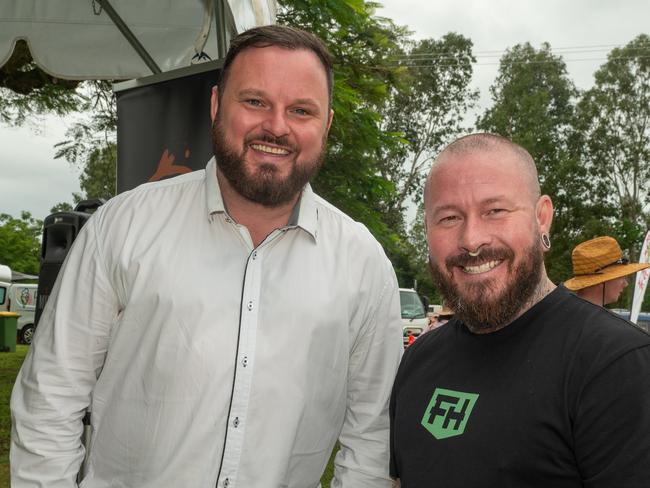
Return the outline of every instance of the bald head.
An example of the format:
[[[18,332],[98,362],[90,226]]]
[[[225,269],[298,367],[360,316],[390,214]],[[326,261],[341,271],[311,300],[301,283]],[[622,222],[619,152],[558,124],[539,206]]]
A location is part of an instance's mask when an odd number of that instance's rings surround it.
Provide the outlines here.
[[[459,138],[447,146],[438,156],[433,164],[426,182],[424,193],[425,207],[430,198],[429,192],[433,189],[432,181],[439,167],[444,164],[453,164],[462,160],[468,156],[488,153],[496,155],[506,153],[513,155],[515,160],[520,167],[521,173],[525,181],[525,188],[521,188],[528,193],[532,202],[536,202],[541,194],[536,166],[533,159],[526,149],[501,136],[488,133],[477,133]]]

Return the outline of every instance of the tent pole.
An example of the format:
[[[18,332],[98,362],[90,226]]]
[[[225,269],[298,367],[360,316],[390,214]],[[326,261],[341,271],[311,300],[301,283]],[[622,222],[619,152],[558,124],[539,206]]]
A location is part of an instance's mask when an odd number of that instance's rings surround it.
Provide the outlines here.
[[[226,28],[226,20],[224,0],[213,0],[215,15],[215,23],[218,55],[218,59],[224,59],[227,53]]]
[[[146,50],[116,11],[113,8],[109,1],[110,0],[98,0],[99,3],[122,34],[135,50],[148,67],[154,74],[158,74],[162,72],[160,68]]]

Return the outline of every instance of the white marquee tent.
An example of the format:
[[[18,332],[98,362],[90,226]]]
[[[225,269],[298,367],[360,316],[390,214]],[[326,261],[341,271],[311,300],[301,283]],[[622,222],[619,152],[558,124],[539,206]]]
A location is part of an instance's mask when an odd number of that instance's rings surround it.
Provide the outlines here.
[[[26,40],[36,64],[51,75],[63,79],[131,79],[188,66],[198,61],[221,58],[232,35],[252,26],[275,23],[276,4],[273,0],[0,0],[0,67],[10,58],[16,42],[20,39]]]

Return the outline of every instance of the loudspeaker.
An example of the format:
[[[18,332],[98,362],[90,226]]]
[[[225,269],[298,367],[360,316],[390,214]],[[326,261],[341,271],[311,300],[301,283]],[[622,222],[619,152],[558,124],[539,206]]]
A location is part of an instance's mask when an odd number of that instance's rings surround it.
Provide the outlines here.
[[[66,212],[58,212],[51,214],[44,219],[43,232],[41,248],[40,266],[34,326],[37,326],[61,267],[78,233],[94,211],[106,201],[100,199],[95,200],[88,200],[81,202],[76,206],[74,211]]]

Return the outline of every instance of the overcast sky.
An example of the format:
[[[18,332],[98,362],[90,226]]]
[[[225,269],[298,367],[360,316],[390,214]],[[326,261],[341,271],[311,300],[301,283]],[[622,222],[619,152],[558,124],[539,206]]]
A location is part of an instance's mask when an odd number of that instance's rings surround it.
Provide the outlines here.
[[[377,15],[392,18],[397,24],[409,26],[416,38],[439,37],[452,30],[473,40],[477,63],[474,70],[474,85],[481,90],[481,102],[485,107],[489,102],[488,88],[496,75],[499,59],[504,50],[518,43],[529,42],[537,48],[543,42],[549,42],[554,51],[563,55],[572,78],[579,88],[591,87],[593,73],[605,60],[607,53],[615,46],[624,45],[641,33],[650,32],[650,0],[484,0],[379,0],[386,7],[377,11]],[[52,206],[63,201],[71,202],[71,192],[79,191],[78,174],[66,161],[53,159],[55,143],[63,139],[68,121],[49,118],[31,127],[16,129],[0,126],[0,212],[18,216],[21,210],[28,210],[38,218],[45,218]]]

